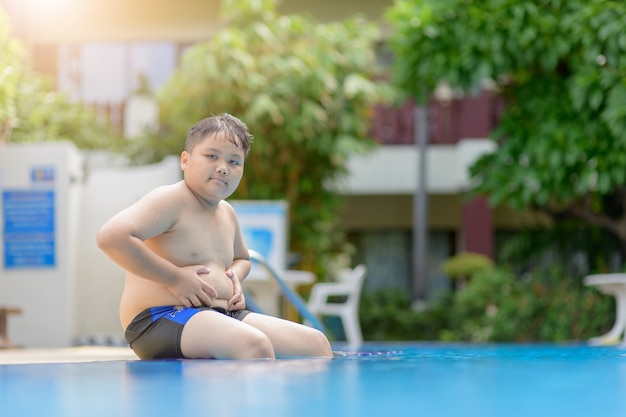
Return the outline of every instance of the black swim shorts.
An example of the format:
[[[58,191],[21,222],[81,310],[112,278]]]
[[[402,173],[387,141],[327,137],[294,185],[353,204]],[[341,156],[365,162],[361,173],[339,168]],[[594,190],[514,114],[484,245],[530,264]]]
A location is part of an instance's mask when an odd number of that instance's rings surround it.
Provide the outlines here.
[[[125,331],[125,339],[140,359],[161,359],[184,358],[180,345],[183,327],[193,315],[204,310],[213,310],[234,318],[241,321],[250,311],[246,310],[228,311],[222,308],[202,307],[159,306],[150,308],[143,311],[134,318]]]

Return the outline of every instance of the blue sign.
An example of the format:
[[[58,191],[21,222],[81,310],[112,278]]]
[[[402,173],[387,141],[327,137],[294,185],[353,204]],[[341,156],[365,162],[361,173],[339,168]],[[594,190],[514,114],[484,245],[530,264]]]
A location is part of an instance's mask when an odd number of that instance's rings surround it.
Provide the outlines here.
[[[276,271],[283,271],[287,265],[288,237],[287,216],[288,204],[284,201],[241,200],[237,201],[230,201],[236,211],[239,221],[242,234],[247,247],[260,253]],[[258,276],[262,277],[266,275],[253,263],[249,276]]]
[[[242,232],[244,241],[248,247],[253,249],[260,253],[264,258],[269,259],[272,253],[273,247],[274,234],[272,230],[260,227],[256,228],[249,227],[247,228],[243,228]]]
[[[31,181],[34,183],[50,183],[54,182],[55,178],[55,166],[43,165],[41,166],[35,166],[31,168]]]
[[[54,190],[12,190],[3,192],[4,246],[4,268],[52,267],[55,265],[55,221]]]

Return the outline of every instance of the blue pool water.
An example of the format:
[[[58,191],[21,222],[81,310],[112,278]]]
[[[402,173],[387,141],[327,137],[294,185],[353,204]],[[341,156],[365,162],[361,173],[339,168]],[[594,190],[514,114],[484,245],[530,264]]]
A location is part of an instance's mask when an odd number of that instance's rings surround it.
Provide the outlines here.
[[[292,417],[365,416],[387,417],[396,416],[462,416],[499,417],[536,416],[599,417],[626,416],[626,349],[615,347],[593,347],[581,345],[456,345],[428,343],[366,345],[359,353],[336,349],[336,357],[331,360],[297,359],[270,361],[213,361],[209,360],[125,361],[61,364],[0,365],[0,417],[39,416],[231,416]]]

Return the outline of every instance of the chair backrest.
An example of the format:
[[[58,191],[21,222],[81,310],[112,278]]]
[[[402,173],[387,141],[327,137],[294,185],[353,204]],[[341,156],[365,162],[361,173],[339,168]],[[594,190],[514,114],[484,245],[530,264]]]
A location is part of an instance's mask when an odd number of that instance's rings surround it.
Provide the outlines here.
[[[341,271],[338,278],[339,282],[348,283],[350,284],[350,291],[346,303],[354,304],[358,304],[360,298],[361,290],[367,271],[366,265],[360,264],[352,269],[348,268]]]

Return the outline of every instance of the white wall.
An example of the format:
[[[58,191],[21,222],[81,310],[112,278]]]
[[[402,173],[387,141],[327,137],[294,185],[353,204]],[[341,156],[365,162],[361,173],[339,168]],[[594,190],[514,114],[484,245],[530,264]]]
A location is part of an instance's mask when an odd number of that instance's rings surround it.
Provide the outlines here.
[[[16,243],[29,258],[33,253],[19,236],[5,236],[5,219],[16,215],[5,215],[5,209],[10,211],[0,196],[0,243],[0,305],[22,308],[23,313],[9,318],[9,337],[16,346],[37,347],[69,346],[73,341],[74,323],[75,274],[73,266],[77,245],[75,230],[82,177],[81,156],[72,143],[66,142],[41,144],[0,145],[0,191],[10,193],[18,193],[34,191],[53,191],[52,203],[54,231],[51,238],[40,239],[54,245],[54,258],[43,262],[36,260],[14,262],[4,256],[15,251],[10,250],[5,253],[5,241]],[[28,225],[29,220],[36,224],[38,214],[33,215],[40,207],[39,202],[35,201],[23,211],[32,212],[25,216],[24,224]],[[33,178],[33,171],[42,168],[49,171],[50,176],[46,179]],[[29,237],[26,242],[38,243]]]
[[[392,145],[380,147],[369,155],[359,155],[350,159],[348,164],[349,176],[337,185],[340,191],[347,194],[413,194],[417,188],[419,183],[418,169],[419,165],[419,150],[414,145]],[[429,193],[448,194],[454,194],[463,191],[469,186],[468,168],[482,155],[495,150],[495,143],[488,139],[466,139],[461,141],[456,145],[444,145],[428,146],[426,158],[426,185]]]
[[[98,249],[95,243],[95,233],[106,220],[136,200],[154,187],[179,181],[181,177],[178,157],[171,157],[158,164],[145,166],[129,167],[97,154],[83,155],[69,142],[50,142],[39,144],[0,144],[0,191],[54,190],[55,261],[51,264],[17,267],[5,265],[4,242],[5,211],[0,193],[0,214],[3,220],[0,224],[0,305],[22,308],[22,314],[10,316],[8,320],[8,335],[14,345],[26,347],[64,347],[95,336],[97,341],[120,341],[122,336],[118,315],[118,306],[124,279],[123,272]],[[49,167],[54,174],[52,181],[33,181],[31,173],[34,167]]]

